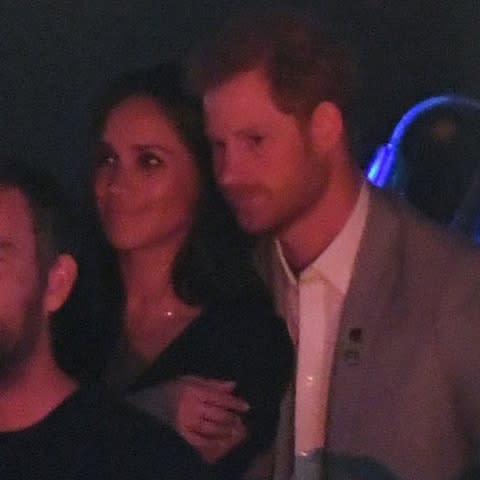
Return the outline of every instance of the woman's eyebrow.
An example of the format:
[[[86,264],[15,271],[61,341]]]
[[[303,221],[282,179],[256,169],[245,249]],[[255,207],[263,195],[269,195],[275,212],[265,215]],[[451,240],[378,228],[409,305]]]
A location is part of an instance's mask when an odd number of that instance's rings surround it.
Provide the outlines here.
[[[133,146],[136,151],[142,152],[148,150],[159,150],[168,154],[173,154],[174,150],[170,147],[166,145],[162,144],[152,143],[149,143],[145,144],[136,144]]]

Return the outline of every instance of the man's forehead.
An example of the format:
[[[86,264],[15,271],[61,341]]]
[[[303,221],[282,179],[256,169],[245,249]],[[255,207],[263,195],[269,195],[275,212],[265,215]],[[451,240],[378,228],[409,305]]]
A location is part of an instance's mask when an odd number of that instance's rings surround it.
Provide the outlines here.
[[[248,128],[254,128],[270,121],[281,113],[273,100],[267,83],[254,74],[244,74],[206,93],[203,99],[207,128],[222,129],[227,126],[243,129]]]
[[[21,206],[28,210],[29,208],[28,201],[26,196],[19,187],[14,185],[4,184],[0,183],[0,203],[3,204],[9,203],[13,205],[14,204],[18,204],[19,208]]]
[[[208,107],[219,100],[228,100],[228,98],[235,98],[238,102],[247,97],[260,97],[264,96],[271,100],[271,90],[270,83],[263,69],[255,68],[250,70],[238,72],[229,77],[224,81],[207,90],[203,96],[204,105]]]
[[[33,224],[30,206],[26,196],[20,189],[14,186],[6,185],[0,185],[0,229],[4,232],[7,228],[13,232],[17,229],[29,230],[33,231]]]

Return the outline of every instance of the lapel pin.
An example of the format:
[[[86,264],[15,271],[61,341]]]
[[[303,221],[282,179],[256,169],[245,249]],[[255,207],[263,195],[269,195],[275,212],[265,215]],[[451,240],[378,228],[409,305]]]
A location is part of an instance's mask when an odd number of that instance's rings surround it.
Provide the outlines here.
[[[358,365],[360,362],[360,352],[363,341],[363,330],[360,328],[352,328],[349,332],[347,341],[344,350],[343,355],[348,365]]]

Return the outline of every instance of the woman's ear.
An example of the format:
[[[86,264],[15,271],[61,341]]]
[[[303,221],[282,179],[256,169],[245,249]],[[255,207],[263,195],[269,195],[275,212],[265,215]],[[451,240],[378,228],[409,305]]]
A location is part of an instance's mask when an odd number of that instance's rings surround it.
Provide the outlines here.
[[[66,301],[72,290],[74,284],[77,278],[78,270],[77,264],[74,258],[68,254],[60,254],[51,266],[48,273],[48,282],[44,297],[44,309],[47,314],[54,312],[60,308]]]
[[[310,135],[316,152],[320,154],[324,154],[329,152],[338,146],[344,135],[344,125],[342,113],[338,107],[333,102],[325,101],[319,103],[312,113],[310,124]]]

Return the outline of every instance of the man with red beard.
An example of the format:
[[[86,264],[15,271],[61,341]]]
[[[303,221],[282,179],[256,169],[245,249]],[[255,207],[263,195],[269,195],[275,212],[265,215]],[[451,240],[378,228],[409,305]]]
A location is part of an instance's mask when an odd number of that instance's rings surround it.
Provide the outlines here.
[[[77,230],[67,201],[49,179],[14,162],[1,159],[0,164],[0,474],[1,480],[38,479],[189,479],[202,477],[202,467],[193,451],[173,432],[156,424],[153,419],[126,406],[108,399],[100,391],[82,388],[57,365],[52,348],[50,331],[52,316],[67,300],[77,278],[77,264],[75,258]]]
[[[420,216],[401,201],[373,188],[364,178],[355,154],[353,130],[356,96],[355,62],[331,32],[316,23],[312,16],[280,11],[266,11],[244,18],[232,18],[191,62],[191,78],[195,91],[202,96],[216,177],[242,228],[260,238],[261,266],[273,290],[279,312],[284,316],[297,352],[296,373],[292,381],[292,392],[286,397],[280,423],[273,473],[274,480],[309,479],[399,478],[403,480],[451,480],[480,458],[480,348],[480,257],[477,249],[451,236]]]

